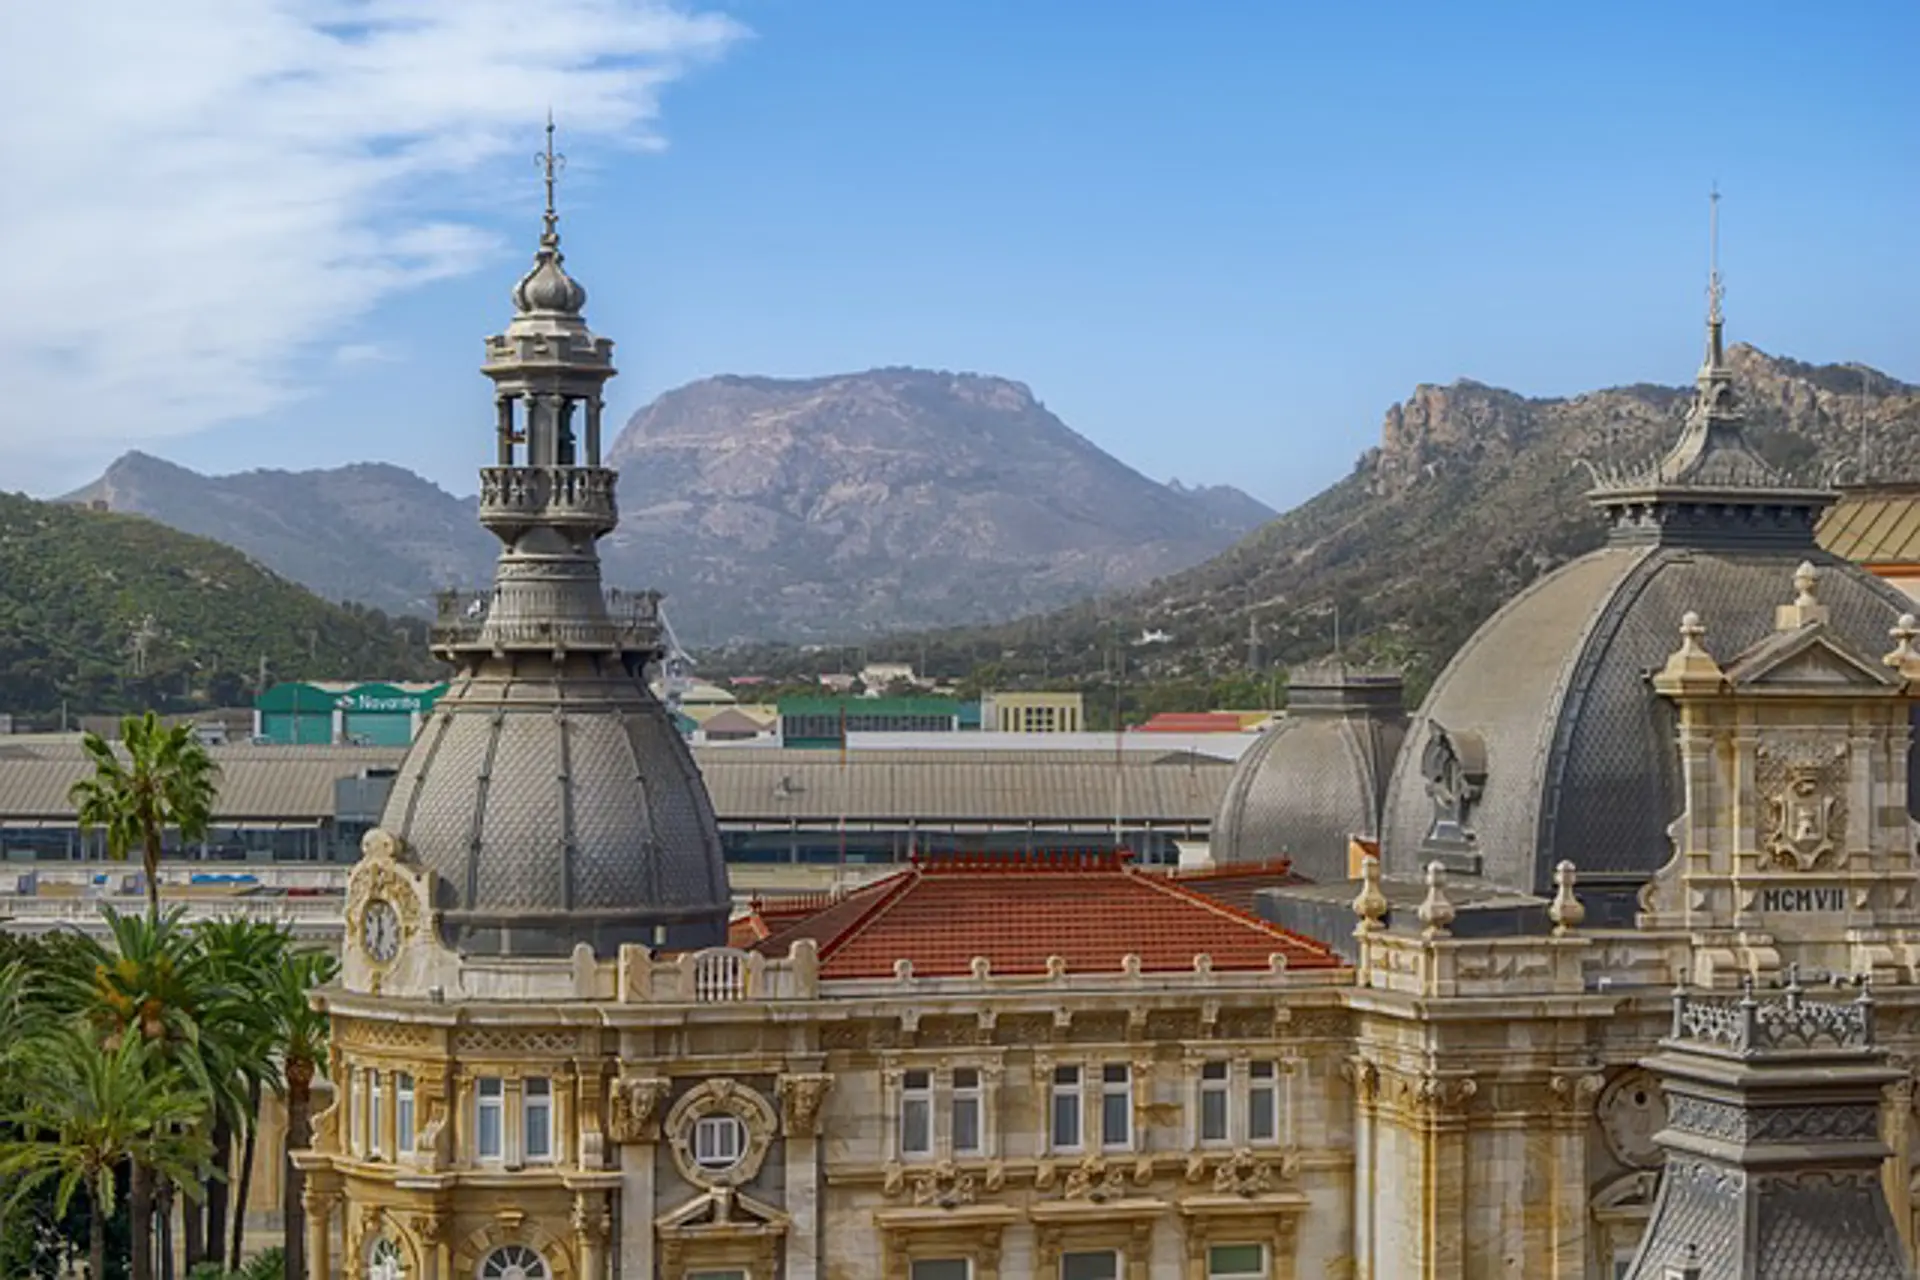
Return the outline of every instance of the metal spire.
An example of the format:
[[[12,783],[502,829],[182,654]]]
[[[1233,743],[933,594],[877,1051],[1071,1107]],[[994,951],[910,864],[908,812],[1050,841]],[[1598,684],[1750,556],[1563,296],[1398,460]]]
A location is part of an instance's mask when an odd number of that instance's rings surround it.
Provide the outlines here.
[[[557,223],[558,219],[555,195],[557,177],[566,165],[566,156],[555,151],[555,123],[550,107],[547,114],[545,150],[535,155],[535,163],[543,170],[545,191],[544,229],[541,241],[543,247],[554,248],[558,245]]]
[[[1724,363],[1722,332],[1723,325],[1722,304],[1724,288],[1718,265],[1718,208],[1721,197],[1716,183],[1710,188],[1710,227],[1709,246],[1710,268],[1708,287],[1708,349],[1707,364],[1709,368],[1717,368]]]

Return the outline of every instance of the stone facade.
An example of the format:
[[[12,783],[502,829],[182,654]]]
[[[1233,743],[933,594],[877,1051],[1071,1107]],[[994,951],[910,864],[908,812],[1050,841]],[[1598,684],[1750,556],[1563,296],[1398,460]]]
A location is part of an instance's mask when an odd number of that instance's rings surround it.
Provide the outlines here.
[[[450,777],[494,806],[566,795],[562,813],[646,793],[682,800],[687,822],[635,821],[601,851],[621,877],[617,901],[470,896],[488,866],[570,893],[582,841],[536,822],[499,834],[453,802],[414,829],[400,800],[350,876],[341,980],[315,998],[331,1017],[334,1096],[305,1152],[308,1280],[1615,1280],[1630,1265],[1655,1202],[1678,1210],[1712,1195],[1700,1162],[1669,1161],[1671,1131],[1710,1128],[1710,1088],[1666,1094],[1644,1062],[1675,1026],[1674,988],[1712,1000],[1796,974],[1868,985],[1887,1062],[1799,1116],[1862,1151],[1910,1257],[1917,1243],[1913,1069],[1920,1060],[1920,921],[1909,788],[1912,716],[1920,697],[1920,624],[1853,582],[1830,615],[1815,568],[1765,572],[1827,498],[1782,485],[1740,441],[1721,355],[1717,299],[1689,433],[1658,470],[1607,491],[1629,533],[1668,558],[1667,594],[1605,591],[1610,626],[1632,641],[1600,682],[1578,645],[1541,656],[1541,633],[1496,619],[1473,643],[1504,737],[1438,725],[1431,697],[1395,776],[1421,765],[1404,835],[1381,829],[1387,865],[1422,864],[1423,877],[1385,881],[1371,854],[1356,884],[1263,889],[1262,913],[1281,919],[1289,893],[1352,896],[1352,942],[1334,950],[1177,884],[1112,865],[997,870],[960,858],[782,913],[779,930],[691,939],[673,926],[726,894],[699,775],[658,752],[583,771],[568,752],[456,769],[422,752],[419,792]],[[646,650],[610,634],[602,646],[552,656],[561,676],[519,709],[593,728],[572,692],[612,672],[633,683]],[[1521,787],[1564,728],[1593,713],[1599,690],[1630,729],[1530,796]],[[1536,835],[1637,806],[1581,900],[1580,872]],[[469,670],[515,697],[547,660],[485,617]],[[560,272],[550,206],[547,254],[516,296],[524,309],[576,313],[583,294]],[[525,432],[549,454],[522,465],[571,484],[597,461],[559,450],[567,415],[540,406]],[[612,523],[611,488],[587,493],[585,534],[527,557],[577,561],[599,601],[590,541]],[[563,600],[503,594],[510,620],[549,636]],[[674,866],[720,869],[678,915],[662,891]],[[1525,800],[1526,821],[1476,825],[1475,806],[1493,793]],[[1716,592],[1649,626],[1648,609],[1702,582]],[[1553,671],[1551,697],[1527,700],[1515,664]],[[528,530],[561,530],[549,485]],[[1869,622],[1894,638],[1884,656],[1860,647]],[[1707,641],[1716,625],[1742,640],[1716,658]],[[473,724],[499,726],[509,709],[473,705]],[[524,441],[502,417],[502,464]],[[1734,567],[1704,578],[1692,570],[1715,555]],[[594,910],[647,936],[593,926]]]

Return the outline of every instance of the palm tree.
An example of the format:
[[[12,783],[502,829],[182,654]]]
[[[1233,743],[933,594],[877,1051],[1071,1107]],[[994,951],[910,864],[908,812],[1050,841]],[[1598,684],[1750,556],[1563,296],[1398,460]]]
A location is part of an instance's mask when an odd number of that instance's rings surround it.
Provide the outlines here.
[[[274,972],[267,996],[275,1015],[281,1070],[280,1094],[284,1098],[288,1124],[283,1182],[284,1253],[288,1276],[306,1275],[303,1196],[305,1174],[292,1164],[290,1151],[307,1147],[311,1141],[311,1086],[315,1072],[327,1059],[328,1018],[309,1003],[312,990],[332,980],[338,964],[327,952],[303,950],[289,953],[284,963]]]
[[[108,907],[103,910],[112,946],[88,936],[74,942],[57,977],[69,1004],[92,1029],[109,1052],[129,1041],[141,1041],[183,1077],[199,1099],[198,1121],[221,1086],[217,1036],[203,1035],[203,1028],[223,1026],[245,1017],[244,1001],[222,989],[193,932],[181,925],[182,907],[158,918],[121,914]],[[150,1280],[154,1274],[152,1235],[156,1195],[165,1187],[156,1170],[135,1159],[130,1175],[129,1212],[132,1233],[131,1280]]]
[[[56,1183],[56,1212],[64,1215],[76,1191],[85,1188],[91,1201],[89,1255],[91,1277],[106,1275],[106,1223],[114,1208],[116,1167],[128,1161],[193,1187],[204,1158],[205,1142],[192,1127],[203,1103],[186,1078],[145,1037],[127,1036],[110,1048],[80,1026],[69,1023],[39,1037],[19,1056],[28,1085],[24,1100],[3,1118],[23,1137],[0,1144],[0,1181],[10,1184],[7,1206],[14,1207],[51,1180]]]
[[[216,1036],[202,1037],[202,1051],[210,1055],[209,1074],[221,1087],[215,1095],[212,1136],[215,1176],[207,1188],[204,1235],[196,1232],[190,1219],[188,1234],[188,1268],[201,1259],[224,1265],[230,1257],[236,1266],[241,1260],[245,1217],[251,1184],[263,1091],[282,1087],[278,1059],[278,1019],[272,1004],[248,997],[221,1022]],[[282,925],[237,919],[203,921],[194,931],[227,1004],[232,994],[257,987],[263,977],[282,969],[292,948],[292,934]],[[244,1140],[231,1201],[225,1174],[233,1167],[232,1148],[236,1134]],[[231,1252],[227,1245],[226,1227],[229,1206],[233,1215]],[[197,1234],[204,1242],[204,1250],[193,1249]]]
[[[183,842],[201,841],[206,836],[217,791],[218,770],[188,723],[165,727],[150,710],[142,716],[127,716],[122,720],[120,750],[97,734],[87,733],[82,743],[94,773],[76,782],[69,793],[82,834],[97,828],[105,830],[108,856],[123,861],[138,846],[145,874],[149,919],[159,919],[158,869],[165,829],[175,828]]]

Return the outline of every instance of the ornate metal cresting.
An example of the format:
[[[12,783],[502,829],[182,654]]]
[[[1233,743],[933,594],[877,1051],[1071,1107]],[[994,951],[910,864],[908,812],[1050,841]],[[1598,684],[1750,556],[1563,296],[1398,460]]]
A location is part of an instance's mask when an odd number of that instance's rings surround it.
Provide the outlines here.
[[[1694,1049],[1745,1056],[1791,1049],[1868,1049],[1873,1043],[1873,1002],[1869,984],[1862,982],[1857,998],[1841,1001],[1808,1000],[1796,966],[1790,966],[1787,986],[1778,1000],[1757,998],[1751,976],[1745,980],[1741,996],[1734,998],[1693,995],[1684,989],[1674,991],[1671,1042],[1685,1044]]]

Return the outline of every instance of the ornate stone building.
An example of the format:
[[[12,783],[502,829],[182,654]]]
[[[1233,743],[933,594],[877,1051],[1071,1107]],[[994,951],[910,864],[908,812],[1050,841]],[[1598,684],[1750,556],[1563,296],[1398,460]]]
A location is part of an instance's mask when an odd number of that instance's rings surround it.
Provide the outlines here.
[[[1845,1018],[1812,1019],[1802,1049],[1751,1068],[1783,1087],[1845,1059],[1844,1089],[1802,1095],[1808,1116],[1854,1126],[1839,1161],[1878,1180],[1904,1267],[1916,1245],[1911,1070],[1920,1053],[1920,923],[1909,783],[1920,630],[1892,590],[1815,552],[1810,534],[1827,492],[1777,476],[1745,444],[1721,352],[1717,294],[1695,403],[1679,446],[1644,474],[1613,478],[1597,495],[1616,532],[1608,547],[1543,579],[1488,624],[1436,684],[1384,778],[1398,711],[1376,690],[1338,683],[1291,735],[1364,745],[1350,785],[1301,788],[1316,841],[1315,884],[1262,862],[1287,848],[1286,738],[1252,762],[1235,875],[1184,880],[1084,856],[931,860],[840,897],[766,904],[728,925],[725,875],[700,779],[639,677],[655,650],[644,607],[608,610],[593,541],[614,526],[613,474],[599,467],[598,405],[611,351],[581,320],[582,291],[563,271],[550,207],[547,235],[486,366],[500,388],[499,463],[483,473],[481,518],[504,542],[495,589],[450,620],[438,640],[458,666],[352,876],[341,981],[318,997],[332,1018],[335,1097],[306,1152],[307,1276],[425,1280],[1217,1280],[1576,1278],[1688,1274],[1657,1231],[1635,1262],[1671,1151],[1702,1150],[1660,1082],[1686,1075],[1673,995],[1715,1009],[1749,985],[1818,1004],[1790,975],[1870,984],[1881,1057],[1863,1060]],[[1323,847],[1338,797],[1351,798],[1361,876]],[[1696,1069],[1671,1097],[1747,1098],[1747,1081]],[[1720,1162],[1724,1202],[1767,1151],[1750,1141]],[[1834,1256],[1806,1258],[1809,1275],[1840,1275]],[[1785,1179],[1828,1177],[1831,1167],[1769,1170]]]

